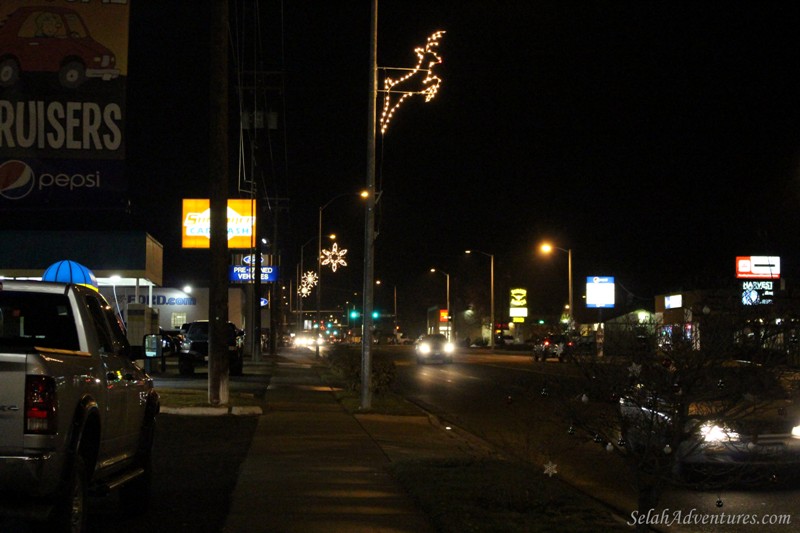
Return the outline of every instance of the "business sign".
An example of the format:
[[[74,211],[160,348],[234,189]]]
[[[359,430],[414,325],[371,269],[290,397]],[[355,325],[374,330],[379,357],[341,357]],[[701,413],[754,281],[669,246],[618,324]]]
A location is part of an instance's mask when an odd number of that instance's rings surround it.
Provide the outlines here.
[[[513,318],[515,322],[524,322],[524,318],[528,317],[527,298],[527,289],[523,288],[511,288],[509,294],[509,317]]]
[[[125,94],[127,71],[129,4],[128,0],[93,1],[49,0],[1,0],[0,9],[0,53],[16,59],[3,62],[0,71],[0,205],[3,209],[57,207],[123,206],[128,186],[124,172],[126,119]]]
[[[240,266],[229,266],[229,281],[235,283],[242,283],[254,281],[254,277],[255,267],[251,266],[242,265]],[[276,282],[278,279],[278,267],[274,266],[261,266],[261,282]]]
[[[682,294],[677,294],[675,295],[671,295],[665,296],[664,302],[664,306],[665,310],[668,309],[675,309],[683,307],[682,300]]]
[[[774,256],[738,256],[736,259],[736,277],[739,279],[780,279],[780,257]]]
[[[774,302],[774,286],[775,282],[770,280],[744,280],[741,286],[741,298],[742,304],[748,306],[770,304]]]
[[[227,228],[228,248],[253,248],[255,244],[255,226],[256,222],[255,211],[255,200],[245,199],[227,199]],[[210,204],[209,199],[183,199],[183,213],[182,248],[210,248],[210,225],[211,221]]]
[[[613,308],[615,304],[615,288],[614,277],[591,276],[586,278],[586,308]]]
[[[441,309],[439,312],[439,322],[448,322],[448,316],[449,318],[448,310],[446,309]]]

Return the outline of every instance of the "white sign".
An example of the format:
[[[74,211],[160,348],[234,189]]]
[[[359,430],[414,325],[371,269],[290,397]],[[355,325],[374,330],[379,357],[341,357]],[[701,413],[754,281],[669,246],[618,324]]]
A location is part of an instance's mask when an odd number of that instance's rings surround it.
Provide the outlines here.
[[[780,257],[772,256],[740,256],[736,258],[736,277],[740,279],[780,279]]]
[[[586,282],[586,308],[603,308],[614,307],[615,301],[615,290],[614,277],[589,276]]]

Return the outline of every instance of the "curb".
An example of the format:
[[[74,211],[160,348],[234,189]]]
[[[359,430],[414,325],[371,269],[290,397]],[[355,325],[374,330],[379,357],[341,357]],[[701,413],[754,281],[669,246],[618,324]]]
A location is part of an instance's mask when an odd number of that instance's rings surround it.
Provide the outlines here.
[[[223,406],[219,407],[175,407],[161,406],[160,411],[161,414],[166,414],[188,416],[222,416],[226,415],[241,416],[259,416],[263,414],[262,408],[258,406],[235,406],[227,407]]]

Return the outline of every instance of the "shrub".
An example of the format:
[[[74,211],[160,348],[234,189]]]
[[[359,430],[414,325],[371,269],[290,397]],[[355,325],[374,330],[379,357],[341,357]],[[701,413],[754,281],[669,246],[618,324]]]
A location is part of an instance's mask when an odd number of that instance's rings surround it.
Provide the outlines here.
[[[361,352],[359,347],[340,345],[336,345],[331,349],[328,361],[331,369],[343,382],[343,387],[350,391],[358,391],[361,387]],[[378,394],[390,390],[396,376],[395,364],[378,353],[373,352],[371,368],[371,389],[373,393]]]

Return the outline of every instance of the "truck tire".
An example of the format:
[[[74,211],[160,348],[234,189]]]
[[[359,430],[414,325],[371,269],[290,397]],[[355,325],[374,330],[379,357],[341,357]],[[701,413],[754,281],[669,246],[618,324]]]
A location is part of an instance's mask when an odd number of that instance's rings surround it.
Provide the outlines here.
[[[148,506],[152,492],[152,454],[155,437],[156,420],[149,408],[143,425],[139,448],[133,464],[133,468],[142,468],[144,473],[120,487],[120,501],[124,511],[137,511]]]
[[[80,533],[84,531],[86,520],[87,476],[85,464],[83,458],[76,452],[67,474],[67,481],[57,499],[48,520],[48,531],[70,533]]]

